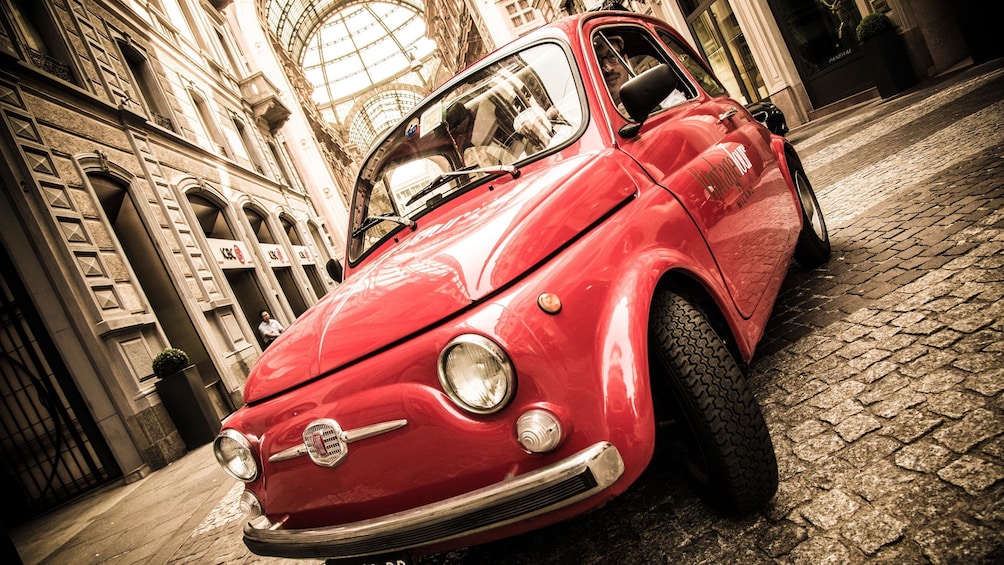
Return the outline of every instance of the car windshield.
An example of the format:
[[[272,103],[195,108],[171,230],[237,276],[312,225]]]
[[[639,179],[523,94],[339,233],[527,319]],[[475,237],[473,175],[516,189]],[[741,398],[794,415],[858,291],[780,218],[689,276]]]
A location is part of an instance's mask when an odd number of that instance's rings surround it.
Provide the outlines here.
[[[407,119],[403,121],[375,148],[361,168],[353,196],[349,245],[349,261],[356,261],[375,245],[401,226],[415,227],[417,218],[463,188],[476,186],[483,180],[505,174],[518,175],[518,167],[524,162],[567,141],[579,130],[583,120],[582,96],[565,51],[557,44],[545,42],[482,67],[451,88],[428,100]]]

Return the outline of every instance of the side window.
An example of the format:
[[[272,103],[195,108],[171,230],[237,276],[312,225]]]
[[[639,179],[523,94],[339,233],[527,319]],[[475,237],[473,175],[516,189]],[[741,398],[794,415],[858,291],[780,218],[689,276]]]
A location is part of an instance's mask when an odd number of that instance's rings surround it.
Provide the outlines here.
[[[680,78],[678,87],[661,105],[664,109],[695,97],[696,93],[647,31],[634,27],[630,28],[605,28],[594,33],[592,40],[593,47],[602,76],[612,100],[622,115],[627,115],[620,102],[620,88],[625,82],[647,70],[663,63],[669,64]]]
[[[724,87],[706,68],[687,46],[683,45],[677,38],[663,31],[659,31],[659,36],[667,46],[677,57],[681,62],[689,73],[694,77],[704,90],[712,97],[727,96],[728,92]]]

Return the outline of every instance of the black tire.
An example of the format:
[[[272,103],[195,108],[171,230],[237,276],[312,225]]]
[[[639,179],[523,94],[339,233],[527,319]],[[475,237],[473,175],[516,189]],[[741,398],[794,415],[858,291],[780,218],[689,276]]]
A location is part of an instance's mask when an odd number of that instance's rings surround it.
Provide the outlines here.
[[[662,291],[655,296],[650,324],[650,336],[653,363],[653,378],[662,378],[675,402],[682,421],[679,430],[683,458],[698,487],[699,494],[708,504],[724,513],[739,515],[759,509],[775,494],[778,484],[777,462],[771,439],[758,404],[748,388],[740,368],[724,342],[714,331],[706,316],[697,306],[678,294]]]
[[[831,252],[830,242],[824,217],[813,189],[802,167],[796,162],[789,160],[789,167],[801,207],[803,218],[803,225],[796,246],[794,256],[797,262],[807,268],[814,268],[824,263],[829,259]]]

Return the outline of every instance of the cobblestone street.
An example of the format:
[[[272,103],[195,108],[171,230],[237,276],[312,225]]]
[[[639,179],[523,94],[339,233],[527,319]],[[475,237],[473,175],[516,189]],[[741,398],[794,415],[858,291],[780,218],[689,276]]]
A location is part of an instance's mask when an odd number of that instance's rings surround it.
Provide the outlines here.
[[[628,492],[594,513],[513,539],[419,559],[421,565],[576,563],[616,564],[695,563],[998,563],[1004,561],[1004,262],[1004,66],[998,63],[970,70],[949,81],[892,100],[872,102],[799,128],[791,134],[814,184],[830,228],[834,255],[828,264],[811,272],[793,266],[750,373],[778,452],[781,482],[777,496],[764,512],[738,520],[717,517],[694,496],[681,469],[669,454],[658,452],[649,470]],[[281,563],[249,554],[241,542],[234,489],[172,557],[171,562]]]

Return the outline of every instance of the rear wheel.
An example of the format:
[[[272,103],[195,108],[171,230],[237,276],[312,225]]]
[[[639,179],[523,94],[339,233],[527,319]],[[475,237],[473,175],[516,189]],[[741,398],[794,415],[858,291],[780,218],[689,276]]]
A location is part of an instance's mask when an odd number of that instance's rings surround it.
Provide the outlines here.
[[[821,265],[829,259],[831,248],[826,225],[823,215],[814,191],[801,166],[792,160],[788,160],[789,167],[801,207],[803,218],[803,225],[796,246],[794,257],[804,267],[811,268]]]
[[[716,509],[731,514],[744,514],[759,508],[773,496],[778,486],[777,464],[773,446],[759,406],[749,390],[738,364],[721,338],[716,334],[707,317],[695,304],[673,292],[659,292],[654,299],[650,330],[653,359],[658,365],[653,367],[653,378],[663,378],[682,418],[681,433],[683,457],[703,499]]]

